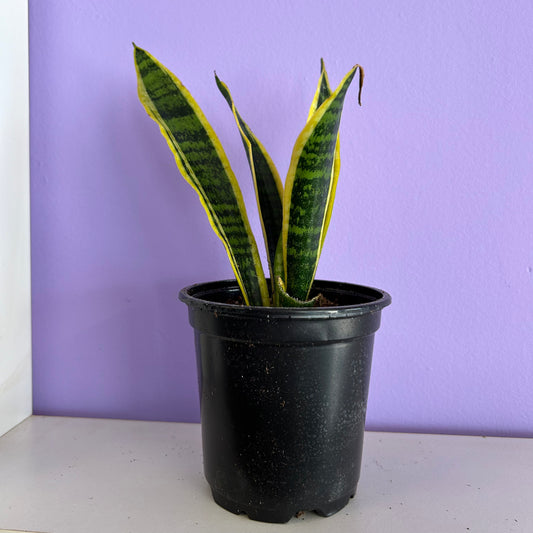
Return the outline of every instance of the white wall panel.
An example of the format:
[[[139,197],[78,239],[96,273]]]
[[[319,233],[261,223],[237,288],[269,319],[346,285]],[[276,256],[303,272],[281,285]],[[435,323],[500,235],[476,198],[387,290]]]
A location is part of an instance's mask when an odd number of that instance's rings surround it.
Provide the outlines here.
[[[29,94],[28,71],[28,9],[27,0],[1,0],[0,5],[0,109],[0,436],[32,413],[31,365],[31,300],[30,277],[30,215],[29,192]]]

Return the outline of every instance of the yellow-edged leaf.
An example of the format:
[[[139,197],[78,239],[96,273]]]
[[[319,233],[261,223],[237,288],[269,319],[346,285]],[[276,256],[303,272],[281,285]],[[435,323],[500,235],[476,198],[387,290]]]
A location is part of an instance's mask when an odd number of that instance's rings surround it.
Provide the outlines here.
[[[215,75],[216,83],[231,109],[239,129],[253,178],[256,197],[263,234],[272,284],[274,290],[274,274],[273,267],[275,259],[276,247],[281,234],[283,210],[282,206],[283,188],[278,172],[272,160],[264,147],[250,129],[237,110],[230,92],[226,85]]]
[[[282,236],[283,240],[283,263],[287,293],[299,300],[307,300],[315,274],[325,233],[329,199],[334,191],[332,184],[335,176],[335,151],[340,120],[345,94],[356,72],[360,68],[357,64],[350,71],[331,95],[318,108],[312,115],[295,143],[284,191],[284,206]],[[363,80],[361,71],[360,77],[359,98]]]
[[[213,229],[223,242],[246,303],[250,305],[269,305],[270,299],[256,244],[248,220],[241,192],[226,155],[215,133],[198,105],[178,78],[147,52],[134,45],[134,55],[137,74],[139,97],[150,117],[156,121],[174,156],[177,166],[186,180],[197,192]]]

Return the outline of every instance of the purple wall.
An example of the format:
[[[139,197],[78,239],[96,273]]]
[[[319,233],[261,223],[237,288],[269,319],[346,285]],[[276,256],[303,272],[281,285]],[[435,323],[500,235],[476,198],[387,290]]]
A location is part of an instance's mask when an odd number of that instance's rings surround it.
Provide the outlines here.
[[[229,110],[214,84],[213,69],[229,85],[241,113],[267,148],[284,177],[295,138],[304,124],[319,72],[319,60],[322,55],[334,85],[356,61],[367,69],[362,109],[356,105],[356,89],[348,95],[341,128],[342,164],[337,201],[318,276],[379,286],[393,294],[393,306],[384,311],[382,328],[377,336],[368,415],[368,428],[480,434],[533,435],[533,52],[533,4],[528,0],[506,4],[469,1],[372,2],[300,0],[288,2],[136,0],[93,1],[30,0],[34,371],[35,413],[185,421],[199,420],[192,336],[184,305],[177,301],[177,291],[186,284],[232,276],[223,247],[212,233],[195,194],[178,174],[167,146],[137,100],[131,40],[153,53],[185,82],[218,132],[243,188],[256,231],[255,202],[244,152]]]

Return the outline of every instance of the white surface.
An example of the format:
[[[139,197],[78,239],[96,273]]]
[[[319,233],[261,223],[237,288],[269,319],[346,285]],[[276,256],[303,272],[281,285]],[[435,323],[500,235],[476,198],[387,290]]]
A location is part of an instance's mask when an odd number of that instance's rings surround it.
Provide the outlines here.
[[[32,417],[0,439],[0,527],[54,533],[139,533],[210,532],[214,533],[320,531],[371,533],[444,533],[463,532],[496,533],[533,531],[533,440],[382,433],[366,433],[362,475],[356,497],[338,514],[325,519],[308,512],[284,525],[263,524],[226,512],[214,503],[202,474],[200,432],[199,425],[186,424],[38,417]]]
[[[2,0],[0,7],[0,61],[2,72],[0,87],[0,436],[32,413],[31,383],[31,329],[29,177],[29,102],[28,79],[28,23],[27,0]]]

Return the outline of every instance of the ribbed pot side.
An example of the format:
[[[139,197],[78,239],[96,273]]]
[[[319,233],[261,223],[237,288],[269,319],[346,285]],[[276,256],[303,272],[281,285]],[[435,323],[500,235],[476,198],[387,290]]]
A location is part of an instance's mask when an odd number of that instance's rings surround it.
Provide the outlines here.
[[[190,286],[180,291],[180,299],[188,305],[190,323],[194,327],[200,398],[204,471],[216,502],[230,512],[247,514],[251,519],[269,522],[286,522],[299,511],[314,511],[323,516],[329,516],[344,507],[355,494],[360,472],[366,410],[374,336],[380,324],[381,310],[391,302],[390,296],[382,290],[336,282],[316,281],[314,286],[336,304],[332,307],[302,308],[250,307],[225,303],[234,300],[239,291],[236,281],[221,281]]]

